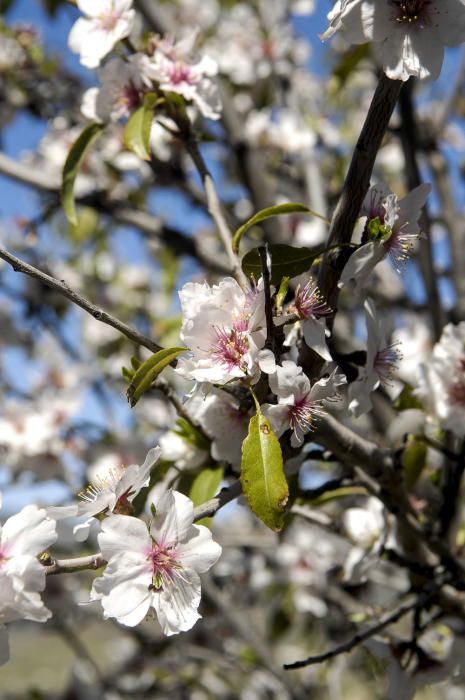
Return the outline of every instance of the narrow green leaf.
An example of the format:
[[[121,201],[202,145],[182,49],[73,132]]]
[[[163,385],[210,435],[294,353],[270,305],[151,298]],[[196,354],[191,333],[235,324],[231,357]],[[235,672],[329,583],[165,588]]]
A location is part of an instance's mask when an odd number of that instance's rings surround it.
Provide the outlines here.
[[[134,153],[143,160],[150,160],[151,156],[150,141],[150,134],[154,113],[154,109],[158,98],[155,93],[148,93],[144,98],[143,104],[132,114],[128,121],[124,130],[123,141],[126,148]]]
[[[289,289],[289,277],[286,276],[281,279],[279,288],[276,297],[276,308],[280,311],[282,308]]]
[[[244,234],[253,226],[263,221],[273,217],[283,215],[295,213],[306,213],[321,219],[329,224],[329,221],[323,216],[314,211],[303,204],[299,203],[285,203],[278,205],[269,207],[261,210],[254,215],[241,226],[236,231],[232,239],[232,248],[236,255],[239,251],[240,242]]]
[[[186,351],[186,348],[176,347],[163,349],[152,355],[149,359],[142,363],[135,373],[127,390],[127,397],[131,407],[134,407],[143,393],[148,390],[161,372],[168,365],[180,354]]]
[[[242,488],[253,513],[271,529],[275,531],[282,529],[284,522],[284,511],[288,500],[289,492],[288,485],[284,474],[282,453],[278,438],[273,432],[267,418],[260,411],[250,419],[248,434],[243,443],[242,450],[241,479]]]
[[[189,497],[193,502],[195,506],[201,505],[215,496],[218,492],[223,477],[224,471],[223,467],[217,467],[215,468],[205,468],[197,475],[191,487]],[[204,518],[196,523],[210,527],[213,518]]]
[[[314,251],[307,247],[294,247],[283,244],[269,245],[268,249],[271,259],[271,283],[274,285],[280,285],[281,281],[284,277],[293,278],[309,270],[313,263],[320,253]],[[261,277],[262,271],[260,259],[257,247],[246,254],[242,260],[242,268],[245,274],[249,277],[254,277],[257,281]]]
[[[64,211],[68,220],[72,225],[77,226],[78,220],[76,213],[74,195],[74,187],[76,178],[81,164],[87,150],[100,134],[104,128],[104,124],[92,123],[83,130],[73,144],[69,152],[63,168],[62,175],[61,198]]]

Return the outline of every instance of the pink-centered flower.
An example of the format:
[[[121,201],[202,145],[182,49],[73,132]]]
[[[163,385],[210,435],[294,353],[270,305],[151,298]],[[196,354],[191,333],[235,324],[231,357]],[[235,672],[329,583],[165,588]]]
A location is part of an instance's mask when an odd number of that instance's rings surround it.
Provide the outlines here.
[[[411,75],[421,78],[438,78],[442,66],[445,46],[456,46],[465,41],[465,0],[338,0],[328,16],[330,26],[321,38],[327,39],[340,29],[349,43],[360,44],[372,41],[387,76],[392,79],[407,81]]]
[[[213,383],[222,384],[234,379],[249,378],[256,382],[260,374],[260,368],[264,371],[272,370],[273,359],[270,352],[263,349],[266,338],[266,324],[264,306],[264,293],[261,287],[247,294],[233,278],[225,278],[219,284],[211,287],[207,284],[189,283],[184,286],[179,293],[183,315],[183,320],[180,338],[190,350],[190,357],[179,359],[176,371],[186,378]]]
[[[376,265],[388,256],[398,271],[400,267],[412,253],[414,244],[422,236],[418,222],[422,209],[431,190],[431,184],[422,184],[400,200],[385,185],[376,185],[369,190],[365,198],[360,215],[366,220],[365,229],[368,241],[353,252],[342,272],[339,283],[340,288],[352,282],[356,294],[364,293]]]
[[[87,16],[78,19],[71,29],[68,39],[68,43],[71,50],[80,54],[80,63],[89,68],[96,68],[104,57],[112,50],[116,43],[130,34],[136,13],[132,7],[132,0],[76,0],[77,7]]]
[[[221,106],[218,90],[212,79],[218,72],[217,62],[205,55],[198,60],[191,58],[197,36],[196,30],[186,38],[176,43],[172,38],[155,39],[152,43],[152,55],[146,65],[147,73],[151,79],[157,82],[162,90],[182,95],[186,101],[195,104],[203,116],[215,120],[220,118]]]
[[[169,489],[161,498],[156,507],[156,514],[148,526],[140,520],[129,516],[118,515],[112,516],[104,521],[98,539],[102,554],[108,563],[103,575],[94,581],[90,600],[101,600],[105,618],[113,617],[126,626],[134,626],[143,621],[150,609],[154,609],[164,634],[171,635],[190,629],[200,617],[198,611],[201,595],[200,573],[207,571],[217,560],[221,553],[221,547],[214,541],[208,527],[193,525],[194,513],[192,501],[181,493]]]
[[[312,385],[310,381],[301,368],[291,361],[283,361],[282,366],[276,366],[276,371],[268,377],[271,390],[278,398],[278,403],[274,405],[270,404],[262,404],[262,412],[269,420],[275,434],[279,437],[288,429],[292,429],[291,445],[295,447],[303,443],[305,434],[312,430],[316,419],[325,412],[324,402],[339,399],[338,387],[346,383],[346,378],[335,369],[330,375],[319,380]]]
[[[81,111],[86,118],[96,122],[117,121],[130,116],[140,105],[145,91],[150,88],[151,83],[144,73],[144,62],[147,57],[141,54],[134,54],[126,61],[119,58],[113,58],[106,62],[100,72],[101,88],[94,87],[89,89],[84,93],[81,107]]]
[[[361,369],[357,380],[351,383],[349,387],[349,410],[357,417],[372,410],[371,393],[381,385],[386,386],[390,384],[392,378],[398,362],[402,357],[397,343],[388,343],[385,336],[384,325],[381,318],[377,313],[374,303],[371,299],[367,299],[364,304],[365,317],[367,328],[367,357],[365,367]]]
[[[302,321],[302,330],[306,344],[327,361],[331,363],[332,359],[327,346],[326,339],[330,334],[325,323],[325,317],[331,315],[332,311],[326,303],[314,281],[311,279],[302,287],[300,284],[296,289],[294,301],[288,309],[288,313],[293,311]]]

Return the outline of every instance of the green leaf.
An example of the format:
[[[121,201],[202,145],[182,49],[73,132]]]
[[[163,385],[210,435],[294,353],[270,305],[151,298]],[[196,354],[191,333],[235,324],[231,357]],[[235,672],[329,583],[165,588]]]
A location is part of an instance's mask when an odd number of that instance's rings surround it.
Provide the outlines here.
[[[282,529],[284,522],[284,511],[288,500],[289,492],[288,485],[284,474],[282,453],[278,438],[273,432],[267,418],[258,410],[257,414],[250,419],[248,434],[243,443],[242,448],[241,481],[243,491],[252,510],[269,528],[275,531]]]
[[[418,480],[426,464],[427,452],[427,447],[426,443],[420,440],[417,440],[412,437],[410,437],[402,454],[402,462],[404,469],[404,480],[407,491],[411,491]]]
[[[134,153],[143,160],[150,160],[151,156],[150,141],[150,134],[154,113],[154,109],[158,98],[155,93],[148,93],[144,98],[143,103],[131,116],[128,121],[124,130],[123,141],[126,148]]]
[[[269,245],[268,250],[271,257],[271,283],[274,285],[280,285],[281,281],[284,277],[292,278],[308,271],[315,260],[321,253],[314,251],[307,247],[302,247],[298,248],[282,244]],[[242,260],[242,268],[245,274],[249,277],[253,277],[258,281],[261,276],[262,272],[260,257],[258,253],[258,247],[247,253]]]
[[[218,492],[223,477],[224,471],[223,467],[217,467],[215,468],[205,468],[197,475],[191,487],[189,497],[193,502],[195,506],[201,505],[215,496]],[[212,517],[202,519],[196,523],[209,527],[213,519]]]
[[[148,390],[161,372],[168,365],[181,353],[186,352],[186,348],[176,347],[163,349],[152,355],[149,359],[142,363],[135,373],[127,390],[127,397],[131,407],[134,407],[143,393]]]
[[[323,216],[317,213],[301,203],[286,203],[262,209],[258,212],[237,229],[232,239],[232,248],[236,255],[239,251],[240,242],[243,236],[250,228],[259,223],[270,218],[277,216],[295,213],[303,213],[310,214],[324,221],[329,224],[329,221]]]
[[[394,403],[394,408],[398,411],[402,411],[410,409],[423,409],[423,406],[421,400],[415,396],[413,387],[407,384],[406,383],[400,394],[397,398]]]
[[[92,144],[101,133],[104,128],[103,124],[92,123],[83,130],[72,145],[63,168],[62,176],[61,197],[63,208],[68,221],[74,226],[78,226],[78,219],[76,213],[74,195],[74,187],[76,178],[81,164],[86,152]]]

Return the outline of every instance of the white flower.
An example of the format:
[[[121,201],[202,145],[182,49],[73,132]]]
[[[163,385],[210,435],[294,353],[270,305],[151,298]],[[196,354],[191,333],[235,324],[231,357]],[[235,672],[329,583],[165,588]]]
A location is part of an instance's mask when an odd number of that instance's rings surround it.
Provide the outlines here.
[[[420,78],[438,78],[442,66],[445,46],[456,46],[465,40],[465,4],[463,0],[339,0],[327,17],[330,23],[329,30],[321,37],[325,40],[341,29],[348,42],[358,44],[373,41],[387,76],[392,79],[407,81],[411,75]]]
[[[347,509],[343,516],[343,528],[354,545],[351,549],[344,565],[344,580],[358,583],[366,580],[366,574],[385,542],[386,532],[386,523],[383,505],[378,499],[372,497],[367,500],[365,508],[356,507]]]
[[[101,600],[105,618],[113,617],[126,626],[135,626],[145,618],[150,608],[154,608],[164,634],[171,635],[190,629],[200,617],[198,610],[200,599],[200,574],[208,570],[217,560],[221,553],[221,547],[213,541],[211,533],[207,527],[193,525],[194,510],[192,501],[180,493],[169,490],[161,498],[156,507],[156,515],[149,526],[136,518],[120,515],[112,516],[104,521],[98,539],[102,554],[108,563],[103,575],[95,580],[91,592],[91,600]]]
[[[420,366],[419,377],[419,386],[416,393],[424,403],[427,413],[440,423],[442,428],[453,432],[459,437],[465,436],[465,321],[457,325],[449,324],[445,326],[439,342],[434,346],[432,354],[429,360]]]
[[[95,515],[111,512],[124,513],[132,512],[132,502],[142,488],[148,485],[151,471],[160,456],[161,448],[157,447],[150,449],[142,466],[132,464],[127,467],[122,465],[118,468],[111,468],[103,475],[95,477],[94,483],[89,484],[85,490],[79,494],[82,502],[69,506],[48,508],[48,513],[56,519],[77,516],[87,516],[87,521],[74,527],[74,533],[79,541],[86,540]]]
[[[0,529],[0,665],[9,659],[7,631],[4,625],[17,619],[26,619],[42,623],[51,617],[51,613],[44,605],[39,594],[45,587],[45,570],[36,557],[53,544],[57,539],[55,522],[47,516],[47,512],[32,505],[24,508],[17,514],[9,518]]]
[[[130,34],[136,12],[132,8],[132,0],[76,0],[77,6],[87,17],[82,17],[77,20],[71,29],[68,39],[68,45],[72,51],[80,54],[80,63],[89,68],[96,68],[100,63],[103,57],[109,53],[117,42]]]
[[[420,236],[420,229],[418,222],[422,209],[431,190],[431,184],[422,184],[400,200],[391,192],[387,186],[379,185],[370,188],[365,198],[361,212],[361,217],[366,217],[365,231],[369,241],[365,244],[360,246],[350,257],[342,272],[339,283],[340,288],[352,281],[355,293],[360,294],[366,287],[376,265],[382,260],[389,255],[397,270],[402,262],[408,258],[413,248],[413,244]]]
[[[84,116],[92,121],[104,122],[109,120],[114,121],[129,117],[140,105],[144,87],[150,87],[150,81],[144,76],[143,65],[143,59],[148,58],[140,54],[135,54],[125,61],[119,58],[113,58],[104,65],[100,74],[101,88],[92,87],[84,93],[81,110]]]
[[[214,459],[227,462],[233,465],[239,465],[241,461],[241,453],[243,441],[247,435],[251,412],[243,411],[239,400],[225,391],[207,385],[193,394],[185,404],[190,413],[202,426],[212,441],[211,448],[211,454]]]
[[[376,312],[375,305],[371,299],[367,299],[364,304],[365,316],[367,328],[367,357],[365,367],[360,371],[358,379],[349,385],[349,410],[357,417],[371,410],[372,406],[370,394],[381,385],[388,386],[401,355],[396,343],[388,344],[386,340],[382,320]]]
[[[175,44],[172,38],[157,39],[154,44],[152,57],[144,66],[149,77],[158,83],[162,90],[182,95],[186,101],[194,103],[204,117],[216,120],[220,118],[221,106],[218,90],[211,78],[217,74],[218,70],[216,62],[208,56],[202,56],[198,61],[194,61],[191,55],[197,35],[197,31]]]
[[[327,305],[322,297],[318,288],[311,278],[306,285],[297,287],[292,305],[288,308],[288,312],[295,312],[302,321],[302,329],[305,341],[308,346],[327,361],[331,362],[332,358],[329,352],[326,342],[326,337],[330,335],[330,331],[327,329],[324,318],[332,313],[331,309]]]
[[[269,376],[269,382],[271,390],[278,398],[278,405],[264,404],[262,408],[263,414],[268,418],[274,432],[279,438],[287,429],[292,429],[291,444],[294,447],[301,445],[304,439],[304,435],[312,429],[316,417],[324,413],[323,400],[338,399],[337,387],[347,382],[345,376],[337,373],[336,368],[330,376],[320,379],[312,386],[310,381],[301,368],[291,361],[283,361],[282,366],[277,366],[275,373]]]
[[[267,355],[267,350],[260,353],[266,341],[266,324],[264,310],[264,295],[261,287],[247,295],[233,278],[226,278],[212,288],[208,284],[188,283],[179,292],[183,315],[183,320],[180,337],[192,353],[190,358],[181,357],[178,362],[176,371],[184,377],[198,381],[223,384],[233,379],[251,377],[255,381],[259,376],[259,364]]]

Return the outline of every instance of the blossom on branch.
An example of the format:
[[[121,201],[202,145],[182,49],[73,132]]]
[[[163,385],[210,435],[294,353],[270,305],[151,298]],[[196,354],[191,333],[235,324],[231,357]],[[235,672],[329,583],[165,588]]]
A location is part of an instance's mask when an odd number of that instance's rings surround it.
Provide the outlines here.
[[[143,73],[145,55],[141,54],[133,54],[127,62],[119,58],[114,58],[105,63],[100,73],[101,83],[101,88],[94,87],[87,90],[83,96],[81,111],[86,118],[97,122],[114,121],[128,117],[140,106],[143,95],[143,91],[151,86],[151,82]]]
[[[413,249],[414,242],[420,238],[421,234],[418,222],[422,209],[431,190],[431,184],[422,184],[413,190],[401,200],[384,185],[376,185],[369,190],[365,198],[360,215],[366,218],[365,230],[368,241],[353,252],[342,272],[339,283],[340,288],[353,281],[355,294],[362,294],[367,286],[373,270],[380,261],[389,256],[398,271],[400,266],[410,255]]]
[[[25,507],[17,514],[9,518],[0,529],[0,664],[6,662],[9,657],[7,633],[4,625],[15,620],[24,619],[40,622],[44,622],[51,617],[51,613],[43,604],[40,593],[45,587],[45,569],[36,558],[56,541],[56,523],[47,514],[45,510],[33,505]]]
[[[89,68],[96,68],[104,57],[112,50],[116,43],[130,34],[135,16],[135,11],[132,7],[132,0],[76,0],[77,7],[87,16],[78,19],[71,29],[68,39],[69,46],[72,51],[80,54],[80,63]]]
[[[149,450],[143,465],[130,465],[126,468],[123,464],[117,469],[110,469],[105,474],[97,476],[93,483],[89,484],[85,490],[79,494],[82,502],[69,506],[48,508],[48,514],[57,519],[76,516],[86,516],[87,520],[74,528],[74,533],[79,541],[86,539],[90,528],[96,516],[107,513],[132,513],[132,502],[142,488],[148,485],[151,471],[159,458],[161,451],[160,446]]]
[[[291,361],[283,361],[282,366],[277,366],[275,373],[269,375],[269,382],[271,390],[278,398],[278,405],[264,404],[261,411],[269,420],[274,432],[279,437],[288,429],[292,429],[291,446],[296,447],[302,445],[304,440],[304,435],[311,430],[317,417],[325,412],[323,402],[338,399],[338,387],[346,383],[346,377],[334,369],[330,375],[319,380],[312,385],[310,381],[301,368]]]
[[[91,592],[91,600],[101,600],[105,618],[115,618],[123,625],[134,626],[142,622],[152,607],[164,632],[168,636],[190,629],[200,617],[198,610],[200,602],[200,574],[208,570],[217,560],[221,553],[221,546],[213,541],[210,529],[193,524],[194,512],[192,501],[181,493],[169,489],[161,498],[156,506],[154,518],[148,526],[140,520],[129,516],[114,515],[104,521],[98,539],[102,554],[108,563],[103,575],[95,580]]]
[[[358,379],[349,385],[349,410],[357,417],[372,410],[371,393],[381,385],[389,385],[394,371],[397,367],[397,362],[402,357],[397,343],[388,343],[385,336],[384,325],[381,318],[377,313],[374,303],[371,299],[367,299],[364,304],[365,316],[367,328],[367,357],[365,367],[360,371]]]
[[[207,284],[187,283],[179,292],[183,315],[183,320],[180,337],[192,354],[189,358],[181,357],[175,370],[184,377],[198,381],[222,384],[234,379],[247,378],[257,381],[262,367],[264,371],[271,368],[263,363],[269,360],[269,351],[263,350],[266,338],[265,302],[263,290],[261,286],[247,294],[233,278],[224,278],[219,284],[211,287]]]
[[[216,120],[220,118],[221,110],[221,104],[217,87],[211,79],[218,71],[217,62],[205,55],[196,60],[192,58],[192,54],[197,35],[195,30],[187,37],[176,43],[172,37],[162,38],[154,36],[150,49],[152,53],[149,60],[145,62],[144,67],[148,76],[157,83],[161,90],[181,95],[185,100],[194,104],[203,116]]]
[[[421,79],[438,77],[442,67],[445,47],[456,46],[465,41],[465,2],[461,0],[338,0],[328,16],[330,27],[320,38],[325,39],[329,38],[340,29],[349,43],[362,44],[372,41],[386,74],[390,79],[407,81],[411,75]]]

